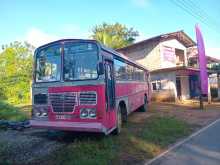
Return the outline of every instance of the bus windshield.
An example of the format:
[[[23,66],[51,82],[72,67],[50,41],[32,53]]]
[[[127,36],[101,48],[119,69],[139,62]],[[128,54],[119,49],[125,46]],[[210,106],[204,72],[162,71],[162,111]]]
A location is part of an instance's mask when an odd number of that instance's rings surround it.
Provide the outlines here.
[[[87,42],[64,42],[63,49],[63,62],[61,62],[62,52],[62,48],[60,44],[50,46],[42,49],[36,54],[36,82],[45,82],[60,81],[61,79],[61,70],[63,70],[63,79],[66,81],[77,80],[96,79],[98,76],[97,72],[98,52],[98,48],[96,44]],[[61,66],[61,63],[63,63],[63,66]]]
[[[69,80],[79,80],[92,79],[96,79],[98,76],[97,71],[98,53],[98,49],[96,45],[97,44],[89,43],[88,43],[67,42],[64,46],[64,80],[68,81]]]
[[[59,81],[60,79],[61,61],[61,47],[58,45],[52,45],[54,46],[47,47],[40,50],[36,55],[36,82],[42,82]]]

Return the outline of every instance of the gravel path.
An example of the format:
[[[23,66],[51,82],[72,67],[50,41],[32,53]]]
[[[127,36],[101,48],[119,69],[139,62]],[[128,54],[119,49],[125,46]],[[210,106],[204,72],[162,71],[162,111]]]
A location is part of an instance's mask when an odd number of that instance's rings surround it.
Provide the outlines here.
[[[18,131],[14,130],[0,131],[0,164],[8,163],[13,164],[31,164],[29,163],[34,162],[36,163],[40,161],[46,157],[51,153],[58,150],[60,148],[65,144],[60,142],[59,142],[56,137],[59,132],[54,132],[54,133],[43,130],[28,128],[30,129],[26,129],[23,131]]]

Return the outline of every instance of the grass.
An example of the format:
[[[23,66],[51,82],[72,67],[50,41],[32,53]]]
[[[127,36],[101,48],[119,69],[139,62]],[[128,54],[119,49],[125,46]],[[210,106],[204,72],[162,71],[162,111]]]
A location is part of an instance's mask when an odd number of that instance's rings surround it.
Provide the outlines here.
[[[176,141],[176,139],[180,138],[189,134],[190,132],[189,125],[182,121],[176,119],[172,117],[157,117],[147,123],[147,125],[143,130],[141,134],[142,139],[146,140],[149,142],[153,143],[162,147],[165,147],[170,144]]]
[[[83,137],[85,138],[81,139],[74,140],[73,144],[68,145],[61,151],[59,151],[52,156],[48,164],[55,164],[59,165],[60,164],[67,165],[71,164],[78,165],[100,165],[111,164],[111,161],[115,158],[117,151],[116,153],[117,148],[116,144],[111,137],[101,137],[91,138],[87,138]]]
[[[97,165],[120,164],[132,164],[139,163],[143,161],[147,158],[151,158],[158,154],[165,148],[169,145],[173,143],[178,139],[189,134],[190,132],[189,125],[181,121],[174,118],[168,117],[154,117],[141,124],[129,123],[123,128],[123,132],[118,136],[114,136],[112,135],[107,137],[101,136],[97,136],[93,137],[92,135],[88,136],[76,137],[73,142],[69,143],[60,151],[58,151],[50,157],[47,163],[50,164],[62,164],[67,165],[71,164],[78,165]]]
[[[21,108],[16,107],[12,105],[0,100],[0,120],[4,120],[17,121],[22,121],[28,119],[28,117],[25,113],[21,111]]]

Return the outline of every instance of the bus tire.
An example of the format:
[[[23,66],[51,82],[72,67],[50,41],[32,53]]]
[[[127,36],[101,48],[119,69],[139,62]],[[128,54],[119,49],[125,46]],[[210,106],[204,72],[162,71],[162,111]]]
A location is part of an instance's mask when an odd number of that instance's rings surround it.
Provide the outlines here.
[[[141,112],[146,112],[148,109],[148,102],[146,94],[144,97],[144,103],[141,108]]]
[[[115,135],[119,135],[121,131],[122,127],[122,115],[121,108],[119,105],[117,112],[117,119],[116,128],[113,133]]]

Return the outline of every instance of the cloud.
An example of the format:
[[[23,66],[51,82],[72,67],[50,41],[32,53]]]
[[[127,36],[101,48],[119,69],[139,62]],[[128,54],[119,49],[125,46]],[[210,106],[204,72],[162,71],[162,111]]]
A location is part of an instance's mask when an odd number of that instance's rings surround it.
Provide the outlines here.
[[[37,47],[44,44],[51,42],[59,38],[58,37],[58,36],[50,34],[47,33],[42,31],[42,30],[35,28],[30,28],[32,29],[28,30],[26,34],[25,33],[25,37],[24,40],[36,47]]]
[[[56,40],[63,39],[73,38],[76,39],[85,39],[89,37],[90,36],[88,32],[83,30],[78,26],[71,24],[66,24],[61,26],[60,26],[55,34],[46,32],[40,29],[35,27],[29,29],[21,40],[24,40],[36,47],[38,47],[45,44]]]
[[[149,4],[149,0],[131,0],[134,5],[138,7],[143,8],[147,7]]]
[[[206,54],[209,56],[214,57],[220,59],[220,47],[215,47],[217,48],[206,48]]]

